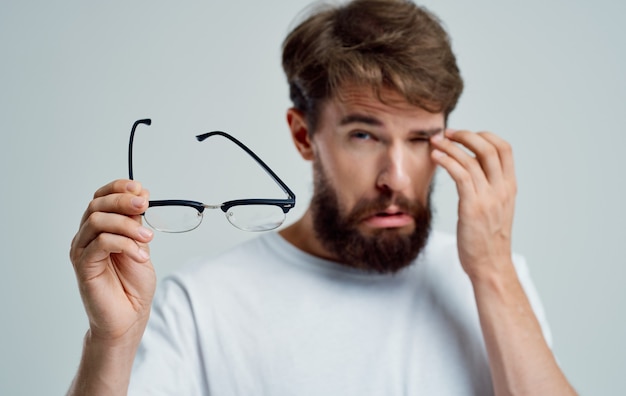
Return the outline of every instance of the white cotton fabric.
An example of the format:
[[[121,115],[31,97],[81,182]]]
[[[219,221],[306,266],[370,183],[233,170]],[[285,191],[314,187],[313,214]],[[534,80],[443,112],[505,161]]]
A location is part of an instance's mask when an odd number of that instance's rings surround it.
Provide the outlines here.
[[[267,233],[213,259],[192,263],[166,279],[159,286],[149,324],[136,358],[129,395],[296,395],[300,396],[341,395],[493,395],[486,352],[479,323],[471,283],[459,264],[455,237],[434,232],[424,251],[412,265],[392,276],[367,273],[314,257],[295,248],[276,233]],[[549,342],[550,336],[541,306],[522,257],[513,256],[518,274]]]

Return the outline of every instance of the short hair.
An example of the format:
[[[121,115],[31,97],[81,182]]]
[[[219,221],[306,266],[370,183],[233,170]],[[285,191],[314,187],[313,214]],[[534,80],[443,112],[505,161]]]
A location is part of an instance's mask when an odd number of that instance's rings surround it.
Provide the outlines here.
[[[321,103],[338,94],[342,85],[349,84],[372,87],[379,99],[383,100],[381,94],[382,88],[389,88],[396,91],[410,103],[432,112],[443,112],[446,118],[454,108],[463,89],[463,83],[451,45],[450,39],[438,18],[425,8],[406,0],[353,0],[343,5],[333,6],[328,4],[318,7],[290,32],[283,43],[282,63],[288,82],[293,106],[304,113],[312,134],[316,126]]]

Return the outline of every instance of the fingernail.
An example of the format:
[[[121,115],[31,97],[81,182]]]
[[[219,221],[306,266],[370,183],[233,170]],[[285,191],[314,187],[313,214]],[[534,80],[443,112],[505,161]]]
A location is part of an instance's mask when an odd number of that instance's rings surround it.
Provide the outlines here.
[[[443,133],[437,133],[431,137],[431,141],[437,142],[441,142],[443,139]]]
[[[140,227],[138,230],[139,235],[143,237],[144,238],[151,238],[153,235],[152,231],[144,227]]]
[[[141,197],[134,197],[133,199],[132,197],[131,203],[134,207],[138,208],[142,208],[144,206],[145,202],[145,198]]]
[[[126,190],[130,192],[134,192],[135,191],[137,187],[137,183],[133,181],[129,181],[126,186]]]

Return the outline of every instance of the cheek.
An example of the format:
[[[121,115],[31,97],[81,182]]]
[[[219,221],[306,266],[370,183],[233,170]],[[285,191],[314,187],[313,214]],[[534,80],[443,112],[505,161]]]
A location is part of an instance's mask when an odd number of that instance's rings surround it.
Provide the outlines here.
[[[315,167],[316,177],[320,177],[319,173],[323,173],[323,177],[325,180],[335,192],[341,204],[349,207],[364,196],[370,195],[376,179],[376,170],[371,161],[366,161],[361,158],[356,158],[349,155],[337,156],[329,155],[329,151],[316,157],[317,164]]]
[[[419,174],[424,178],[428,179],[432,179],[435,173],[437,168],[437,164],[432,160],[430,155],[430,151],[424,155],[419,158],[418,163],[417,169],[419,169]]]
[[[422,152],[418,153],[420,154],[414,156],[408,168],[411,175],[411,188],[414,192],[416,197],[426,198],[430,190],[430,187],[433,181],[437,166],[430,158],[430,150]]]

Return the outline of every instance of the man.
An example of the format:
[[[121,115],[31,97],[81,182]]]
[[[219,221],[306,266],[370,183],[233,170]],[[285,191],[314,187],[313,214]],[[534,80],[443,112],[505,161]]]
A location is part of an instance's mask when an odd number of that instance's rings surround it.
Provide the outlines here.
[[[189,265],[163,282],[147,326],[156,281],[147,250],[153,232],[141,226],[141,214],[148,208],[148,193],[137,181],[117,180],[98,190],[85,213],[70,252],[90,323],[79,370],[69,393],[78,394],[172,394],[311,395],[334,394],[439,394],[443,395],[574,394],[555,361],[542,330],[543,319],[522,259],[511,254],[511,233],[516,187],[511,147],[495,134],[446,129],[446,121],[462,90],[462,81],[446,34],[433,14],[403,0],[356,0],[343,6],[320,8],[291,32],[283,45],[283,62],[294,106],[287,111],[287,121],[300,156],[313,164],[314,196],[303,217],[278,233],[268,233],[214,259]],[[457,238],[430,232],[430,192],[436,166],[444,168],[456,182],[459,197]]]

